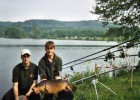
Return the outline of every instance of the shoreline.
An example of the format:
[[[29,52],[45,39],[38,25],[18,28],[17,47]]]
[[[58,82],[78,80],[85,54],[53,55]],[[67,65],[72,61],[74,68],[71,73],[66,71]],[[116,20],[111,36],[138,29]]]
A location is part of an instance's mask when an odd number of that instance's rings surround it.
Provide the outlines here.
[[[45,41],[54,41],[57,47],[58,46],[108,46],[117,45],[118,43],[114,41],[108,41],[110,42],[106,41],[95,41],[79,40],[64,40],[48,39],[18,39],[4,38],[0,38],[0,46],[45,46],[43,45],[47,42]]]

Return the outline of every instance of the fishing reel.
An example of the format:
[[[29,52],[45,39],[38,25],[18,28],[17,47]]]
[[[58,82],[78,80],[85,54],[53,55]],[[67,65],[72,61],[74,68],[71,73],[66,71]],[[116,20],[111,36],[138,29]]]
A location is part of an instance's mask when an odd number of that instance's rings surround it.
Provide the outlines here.
[[[107,61],[111,59],[115,60],[115,55],[113,53],[109,51],[106,55],[105,58],[104,62],[105,61]]]
[[[123,47],[122,49],[119,56],[120,58],[124,58],[128,56],[127,51],[126,49],[125,51]]]
[[[122,58],[124,58],[128,56],[128,54],[127,53],[122,51],[122,53],[121,51],[119,57]]]
[[[128,43],[127,43],[126,47],[127,49],[133,47],[134,47],[134,43],[130,42]]]

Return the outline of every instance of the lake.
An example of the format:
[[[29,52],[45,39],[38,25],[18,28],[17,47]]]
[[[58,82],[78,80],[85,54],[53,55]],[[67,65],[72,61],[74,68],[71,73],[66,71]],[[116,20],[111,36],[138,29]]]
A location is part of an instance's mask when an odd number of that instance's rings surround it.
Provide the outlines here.
[[[0,38],[0,79],[2,80],[0,83],[0,96],[1,98],[3,94],[12,87],[12,70],[15,66],[16,65],[21,62],[20,55],[22,49],[26,48],[30,49],[32,55],[31,56],[31,61],[37,64],[42,56],[44,56],[45,51],[44,50],[44,45],[47,40],[48,42],[48,39],[8,39]],[[51,40],[55,42],[56,46],[56,54],[60,56],[62,58],[63,62],[63,64],[65,64],[69,62],[86,56],[97,52],[109,47],[109,46],[118,44],[116,42],[96,41],[91,41],[73,40]],[[104,59],[99,59],[101,60],[94,60],[86,62],[83,63],[75,66],[73,66],[75,72],[80,72],[85,71],[90,68],[91,72],[94,68],[95,64],[98,64],[98,66],[110,66],[110,64],[109,62],[105,62]],[[73,75],[74,73],[69,67],[70,65],[65,65],[67,66],[63,66],[63,70],[61,74],[62,74],[63,77],[67,74]],[[98,54],[94,55],[80,61],[70,64],[73,65],[82,61],[97,57],[101,55],[103,55],[107,53],[108,51]],[[133,49],[129,49],[128,51],[130,55],[137,54],[137,53],[140,48],[131,48]],[[112,62],[115,63],[117,65],[126,63],[126,60],[124,59],[116,59],[116,60]],[[139,58],[137,57],[131,57],[130,60],[131,64],[135,65]],[[120,55],[118,54],[120,53],[115,53],[116,56]],[[113,51],[117,49],[115,48],[111,50]],[[104,70],[105,69],[101,70],[104,71]]]

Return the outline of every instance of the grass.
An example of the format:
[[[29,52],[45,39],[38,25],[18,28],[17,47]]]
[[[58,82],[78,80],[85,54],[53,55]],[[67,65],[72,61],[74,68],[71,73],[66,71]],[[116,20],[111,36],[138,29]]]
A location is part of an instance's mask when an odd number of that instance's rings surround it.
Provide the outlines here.
[[[97,82],[96,84],[99,98],[99,100],[140,100],[140,71],[135,71],[133,75],[132,85],[131,87],[130,73],[128,72],[129,73],[124,72],[125,74],[121,71],[121,75],[115,76],[117,77],[112,77],[112,78],[107,75],[109,74],[105,74],[97,77],[96,79],[97,79],[106,86],[116,93],[118,94],[116,95],[114,94],[106,88]],[[90,78],[82,82],[77,84],[75,84],[78,88],[74,94],[74,100],[97,100],[95,91],[94,87],[94,83],[93,85],[92,80],[94,79]],[[88,76],[93,75],[93,73],[89,71],[87,71],[80,74],[78,73],[73,76],[70,80],[72,82]]]

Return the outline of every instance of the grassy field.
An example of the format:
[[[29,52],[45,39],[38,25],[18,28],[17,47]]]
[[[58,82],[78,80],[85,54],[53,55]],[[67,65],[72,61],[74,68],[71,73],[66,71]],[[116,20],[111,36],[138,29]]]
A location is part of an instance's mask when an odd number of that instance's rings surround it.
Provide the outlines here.
[[[96,81],[97,92],[98,94],[99,100],[140,100],[140,70],[136,70],[138,71],[134,71],[132,75],[133,75],[132,80],[131,82],[131,77],[130,72],[124,72],[119,75],[115,77],[109,77],[108,74],[101,75],[97,77],[98,81]],[[74,100],[97,100],[97,97],[95,92],[94,85],[92,82],[92,80],[94,79],[90,78],[82,82],[77,84],[74,84],[78,87],[75,93],[74,94]],[[94,74],[88,71],[87,71],[80,74],[76,74],[69,80],[72,82],[87,76],[93,75]],[[106,86],[116,93],[117,95],[114,94],[109,90],[100,84],[99,82],[103,83]],[[131,83],[132,81],[132,85]]]

